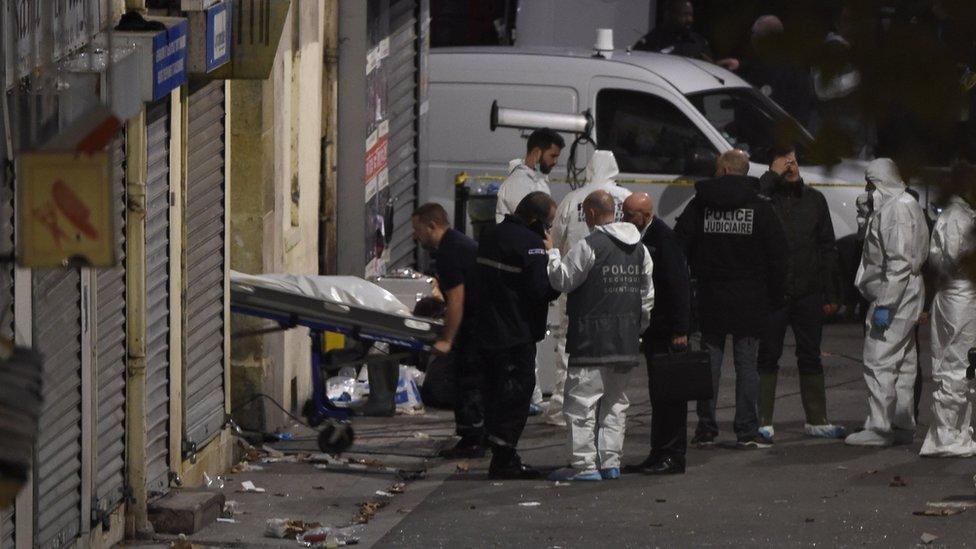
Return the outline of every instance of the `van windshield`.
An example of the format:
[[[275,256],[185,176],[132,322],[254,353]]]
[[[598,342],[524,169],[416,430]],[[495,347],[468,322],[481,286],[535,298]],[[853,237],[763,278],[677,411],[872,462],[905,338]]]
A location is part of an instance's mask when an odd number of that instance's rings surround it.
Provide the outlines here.
[[[689,100],[723,136],[732,147],[743,150],[749,154],[752,161],[763,164],[768,164],[772,161],[771,154],[777,135],[794,144],[798,161],[801,165],[809,163],[813,140],[808,131],[768,98],[753,88],[736,88],[705,91],[688,95]]]

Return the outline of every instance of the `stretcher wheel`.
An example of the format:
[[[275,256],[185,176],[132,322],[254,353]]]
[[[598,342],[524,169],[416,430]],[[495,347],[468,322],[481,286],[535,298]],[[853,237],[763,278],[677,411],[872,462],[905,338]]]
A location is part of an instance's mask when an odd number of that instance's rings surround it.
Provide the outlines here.
[[[319,432],[317,443],[319,448],[322,452],[335,455],[342,453],[350,448],[354,439],[354,433],[352,427],[349,423],[342,423],[334,421],[326,421]]]

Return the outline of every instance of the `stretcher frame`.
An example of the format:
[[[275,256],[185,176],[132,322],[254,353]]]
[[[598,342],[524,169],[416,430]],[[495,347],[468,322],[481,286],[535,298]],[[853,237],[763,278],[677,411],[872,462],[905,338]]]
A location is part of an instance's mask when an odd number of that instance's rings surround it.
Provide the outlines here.
[[[276,328],[258,330],[244,334],[234,334],[239,337],[286,330],[297,327],[308,327],[311,343],[312,397],[302,411],[312,428],[322,425],[317,443],[323,452],[337,455],[351,446],[354,436],[351,426],[351,410],[335,405],[327,395],[325,374],[326,352],[323,345],[325,332],[339,333],[356,341],[370,344],[384,343],[409,351],[405,353],[361,356],[355,361],[356,365],[375,361],[398,366],[397,358],[428,349],[438,339],[444,323],[432,319],[396,314],[369,308],[241,282],[231,282],[231,312],[266,319],[278,323]]]

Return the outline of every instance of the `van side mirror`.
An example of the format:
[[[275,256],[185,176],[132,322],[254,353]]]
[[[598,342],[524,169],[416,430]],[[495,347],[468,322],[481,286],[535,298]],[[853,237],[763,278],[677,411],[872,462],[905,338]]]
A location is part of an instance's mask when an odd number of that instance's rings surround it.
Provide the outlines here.
[[[685,168],[685,175],[701,177],[711,177],[715,175],[715,168],[718,155],[713,149],[704,147],[697,147],[692,150],[686,159]]]

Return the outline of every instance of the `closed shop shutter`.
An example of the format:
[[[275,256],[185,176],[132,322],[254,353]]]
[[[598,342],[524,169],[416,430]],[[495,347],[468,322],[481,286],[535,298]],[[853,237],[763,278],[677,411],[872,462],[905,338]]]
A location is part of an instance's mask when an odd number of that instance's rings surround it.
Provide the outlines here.
[[[116,508],[124,500],[125,461],[126,357],[126,324],[125,215],[125,158],[124,139],[121,135],[112,142],[117,249],[118,265],[110,269],[94,270],[96,293],[95,326],[96,423],[96,450],[94,487],[95,493],[94,519],[99,519]]]
[[[0,220],[0,253],[5,255],[11,253],[13,249],[13,193],[11,183],[5,172],[6,146],[0,146],[0,167],[4,171],[0,173]],[[0,337],[13,339],[14,310],[13,263],[2,263],[0,267],[0,320]],[[12,507],[7,509],[0,509],[0,549],[13,549],[14,539],[14,511]],[[0,117],[0,131],[3,130],[3,117]]]
[[[33,271],[33,344],[43,357],[43,405],[35,454],[34,483],[34,520],[35,546],[45,548],[61,547],[73,542],[79,533],[81,520],[81,444],[82,398],[80,276],[78,270],[47,269]]]
[[[219,432],[224,422],[224,253],[225,226],[224,221],[224,167],[225,128],[224,83],[219,81],[207,84],[191,92],[188,103],[188,148],[186,202],[185,327],[184,424],[185,452],[194,446],[198,449]]]
[[[0,549],[14,549],[15,545],[14,518],[14,512],[13,507],[0,511]]]
[[[417,0],[393,0],[390,9],[390,71],[388,83],[388,100],[390,111],[390,132],[388,158],[390,189],[394,210],[392,239],[390,243],[390,268],[414,266],[416,262],[416,243],[412,240],[411,214],[417,206],[418,162],[418,127],[417,123],[418,107],[418,49]]]
[[[169,400],[170,394],[169,327],[169,262],[169,201],[170,187],[169,161],[170,117],[168,105],[164,102],[150,106],[147,115],[147,162],[146,263],[146,292],[147,324],[146,328],[147,470],[147,488],[150,498],[167,493],[169,484]]]

